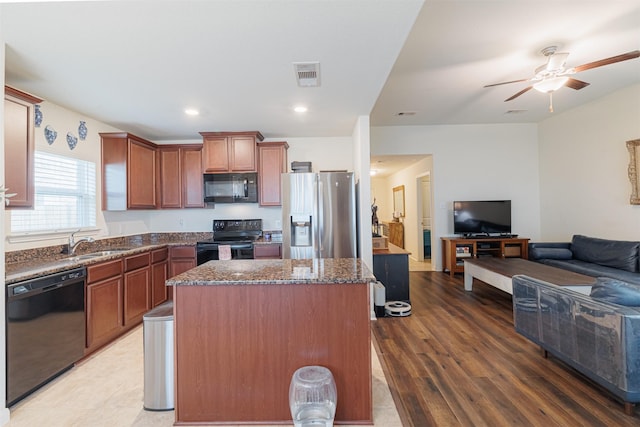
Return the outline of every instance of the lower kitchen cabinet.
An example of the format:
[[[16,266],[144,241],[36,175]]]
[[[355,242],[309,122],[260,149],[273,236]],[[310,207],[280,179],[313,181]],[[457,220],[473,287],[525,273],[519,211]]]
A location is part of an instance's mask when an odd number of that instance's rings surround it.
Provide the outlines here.
[[[170,248],[170,268],[169,277],[173,277],[190,269],[196,267],[196,250],[195,246],[175,246]]]
[[[170,249],[166,247],[88,266],[87,271],[85,316],[86,314],[86,344],[85,355],[93,352],[142,322],[142,318],[148,311],[172,297],[165,284],[169,274],[176,275],[196,266],[196,254],[194,246],[177,246]]]
[[[264,244],[254,244],[254,259],[282,259],[282,243],[266,243]]]
[[[155,307],[161,304],[167,300],[167,289],[165,282],[168,276],[168,249],[166,248],[151,251],[151,293],[152,307]]]
[[[123,278],[122,274],[123,266],[122,260],[116,260],[88,266],[87,271],[86,300],[86,352],[88,353],[109,342],[119,335],[122,331],[124,326],[123,319]]]
[[[124,287],[124,326],[129,327],[139,323],[146,312],[151,309],[151,285],[150,262],[150,252],[133,255],[125,258]]]
[[[409,264],[408,257],[411,253],[390,243],[387,249],[375,249],[373,252],[373,272],[375,276],[385,287],[385,291],[386,301],[399,301],[410,302],[409,271]]]

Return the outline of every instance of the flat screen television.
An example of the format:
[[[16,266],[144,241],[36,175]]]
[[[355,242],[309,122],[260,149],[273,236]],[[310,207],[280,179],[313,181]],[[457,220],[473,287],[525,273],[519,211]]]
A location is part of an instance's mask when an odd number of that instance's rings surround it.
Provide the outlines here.
[[[480,235],[500,235],[511,234],[511,200],[492,200],[490,201],[454,201],[453,209],[454,221],[454,233],[467,236]]]

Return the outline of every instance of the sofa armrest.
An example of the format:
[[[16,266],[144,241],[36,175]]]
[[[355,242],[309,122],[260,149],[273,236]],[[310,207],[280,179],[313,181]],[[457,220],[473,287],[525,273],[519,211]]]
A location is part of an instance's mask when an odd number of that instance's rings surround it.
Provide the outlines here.
[[[569,242],[537,242],[528,244],[528,259],[534,261],[542,259],[573,259],[573,254],[570,248],[572,244]]]

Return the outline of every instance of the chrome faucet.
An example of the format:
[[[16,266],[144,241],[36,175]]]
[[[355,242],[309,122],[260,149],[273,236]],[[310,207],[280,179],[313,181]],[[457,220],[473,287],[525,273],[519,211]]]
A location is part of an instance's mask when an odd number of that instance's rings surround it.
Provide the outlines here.
[[[75,235],[79,230],[75,232],[74,232],[69,236],[68,249],[68,254],[70,255],[74,255],[75,253],[76,248],[78,247],[80,243],[85,242],[92,242],[95,240],[91,237],[84,237],[80,238],[76,241],[74,237]]]

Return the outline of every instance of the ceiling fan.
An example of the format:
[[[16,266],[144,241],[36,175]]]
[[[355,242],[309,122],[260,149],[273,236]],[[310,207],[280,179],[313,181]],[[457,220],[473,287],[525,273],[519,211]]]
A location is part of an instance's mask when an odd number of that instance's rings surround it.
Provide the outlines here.
[[[534,76],[530,78],[485,85],[484,88],[508,84],[522,82],[532,82],[532,84],[505,100],[505,102],[510,101],[520,96],[533,88],[541,92],[550,94],[550,111],[553,112],[553,108],[551,94],[563,86],[566,86],[576,90],[580,90],[590,84],[569,76],[591,69],[640,57],[640,50],[633,51],[570,68],[565,68],[566,60],[570,53],[565,52],[557,52],[558,46],[549,46],[540,51],[547,58],[547,63],[536,68],[534,72]]]

